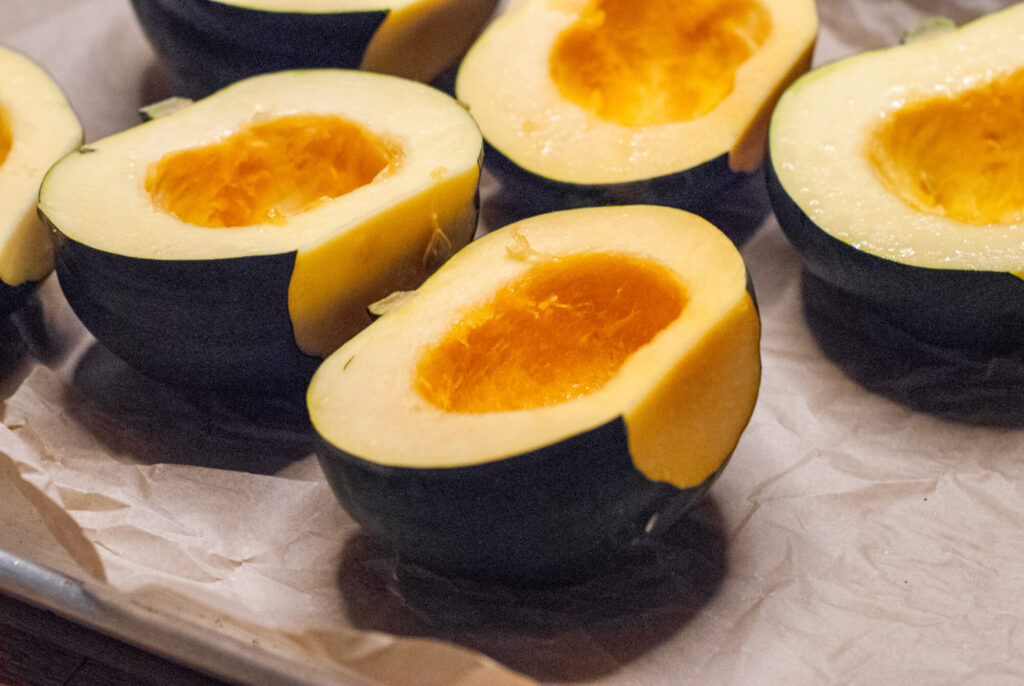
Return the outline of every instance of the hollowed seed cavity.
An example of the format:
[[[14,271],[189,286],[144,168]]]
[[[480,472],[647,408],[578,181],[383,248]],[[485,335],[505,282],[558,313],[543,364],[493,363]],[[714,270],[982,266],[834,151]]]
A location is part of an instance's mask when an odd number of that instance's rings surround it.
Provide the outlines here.
[[[884,184],[914,209],[976,225],[1024,221],[1024,69],[955,96],[923,99],[895,110],[869,133],[866,148],[867,157]]]
[[[598,390],[614,376],[626,359],[679,317],[687,301],[682,285],[663,265],[626,255],[606,253],[584,253],[539,261],[518,279],[500,289],[490,301],[467,312],[417,362],[415,389],[434,406],[450,412],[473,413],[537,408],[579,398]]]
[[[576,22],[559,35],[550,56],[550,75],[564,97],[606,120],[628,126],[652,125],[692,120],[710,112],[734,90],[737,71],[766,40],[771,31],[771,17],[758,0],[650,0],[591,0]]]
[[[156,208],[191,224],[206,227],[234,227],[265,223],[285,224],[287,219],[370,183],[399,164],[402,152],[398,144],[375,135],[359,125],[337,116],[327,115],[297,114],[256,122],[211,145],[169,153],[149,168],[144,186]]]
[[[0,167],[4,163],[13,145],[13,136],[11,132],[6,111],[0,108]]]

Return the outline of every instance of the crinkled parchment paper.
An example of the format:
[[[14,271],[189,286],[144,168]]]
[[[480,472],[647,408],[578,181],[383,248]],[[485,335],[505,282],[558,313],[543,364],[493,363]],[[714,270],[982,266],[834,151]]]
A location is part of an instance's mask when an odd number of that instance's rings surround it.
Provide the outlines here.
[[[53,277],[43,285],[38,303],[0,336],[7,361],[0,388],[6,397],[0,429],[0,549],[106,590],[116,603],[147,608],[293,663],[293,676],[394,684],[586,683],[591,684],[1019,684],[1024,669],[1024,433],[946,421],[896,404],[857,385],[820,351],[802,316],[800,264],[772,219],[743,249],[758,293],[764,325],[762,393],[754,416],[729,466],[693,517],[610,576],[578,587],[529,592],[457,583],[397,564],[358,532],[330,494],[311,452],[311,440],[290,408],[187,392],[155,383],[133,372],[92,340],[69,310]],[[164,78],[126,3],[107,0],[5,0],[0,6],[0,41],[44,64],[65,88],[92,140],[135,124],[137,107],[167,94]],[[816,62],[891,43],[925,16],[944,14],[962,21],[1007,3],[821,0],[822,34]]]

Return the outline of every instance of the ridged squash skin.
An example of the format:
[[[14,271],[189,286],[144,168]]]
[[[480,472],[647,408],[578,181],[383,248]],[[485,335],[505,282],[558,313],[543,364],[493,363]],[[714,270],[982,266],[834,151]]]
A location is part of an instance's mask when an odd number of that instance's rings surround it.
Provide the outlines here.
[[[625,551],[672,526],[703,496],[726,465],[753,410],[760,380],[759,321],[750,283],[737,249],[725,235],[694,214],[659,206],[618,206],[569,210],[529,218],[478,238],[413,292],[328,358],[315,373],[306,398],[311,420],[320,439],[317,453],[324,472],[342,506],[366,531],[401,559],[447,576],[515,584],[542,585],[574,582],[602,573]],[[498,387],[516,394],[509,410],[439,405],[421,393],[446,387],[447,382],[422,366],[432,350],[450,335],[472,350],[477,339],[465,322],[493,322],[503,317],[503,310],[487,311],[505,290],[525,294],[547,268],[582,269],[572,260],[593,255],[667,267],[685,294],[685,306],[655,336],[629,355],[604,384],[587,393],[553,391],[558,400],[537,406],[519,399],[521,376],[501,355],[533,335],[515,325],[503,340],[480,347],[486,370]],[[575,365],[583,352],[560,357],[558,351],[590,338],[590,318],[573,325],[566,341],[554,332],[524,350],[529,378],[558,377],[560,365]],[[598,297],[575,302],[571,285],[539,296],[537,318],[551,305],[600,313],[607,302]],[[618,280],[613,267],[572,273],[566,282]],[[629,326],[639,327],[658,296],[651,295],[629,312]],[[479,378],[473,368],[453,374],[453,388],[462,389]],[[628,299],[623,290],[644,277],[638,274],[625,280],[611,300]],[[573,371],[572,388],[578,388],[587,372]],[[601,344],[596,359],[615,344]]]
[[[9,314],[23,305],[35,288],[53,270],[53,254],[46,228],[36,214],[36,202],[39,185],[47,169],[59,158],[80,144],[83,136],[81,124],[60,88],[43,69],[19,53],[0,47],[0,317]]]
[[[1002,106],[1006,115],[999,116],[999,98],[1016,97],[998,90],[1001,83],[1011,83],[1024,67],[1021,57],[1024,6],[1018,5],[954,29],[923,34],[902,45],[857,55],[822,67],[801,78],[782,96],[773,116],[769,140],[769,190],[775,213],[784,232],[822,288],[836,289],[847,303],[859,303],[924,345],[963,351],[967,355],[984,357],[1019,350],[1024,339],[1024,259],[1024,224],[1019,220],[971,221],[956,214],[960,209],[923,208],[901,196],[905,191],[889,183],[877,165],[879,131],[916,107],[933,106],[937,116],[951,117],[971,106],[981,109],[958,123],[935,123],[934,137],[917,148],[924,161],[991,125],[990,148],[1014,150],[1011,138],[1017,126],[1001,132],[998,123],[1017,108],[1011,101]],[[950,154],[945,172],[920,170],[918,177],[950,178],[971,166],[986,146],[976,145],[971,152]],[[920,143],[907,133],[898,139],[910,150]],[[998,175],[978,186],[1000,187]],[[984,206],[985,188],[972,201]],[[998,169],[1005,161],[993,160],[989,168]],[[1016,174],[1011,161],[1004,174]]]
[[[456,62],[496,7],[498,0],[406,0],[392,1],[312,0],[285,2],[271,0],[132,0],[132,5],[144,32],[172,75],[174,94],[192,98],[205,96],[237,80],[260,73],[305,68],[325,68],[364,69],[430,82]]]
[[[542,0],[526,0],[513,5],[486,28],[459,66],[455,93],[479,122],[488,147],[485,162],[509,197],[497,219],[501,223],[559,209],[616,204],[656,204],[683,209],[707,218],[739,244],[758,228],[770,212],[762,167],[767,126],[773,105],[786,86],[809,68],[818,30],[814,2],[783,3],[759,0],[696,4],[685,12],[672,2],[650,3],[643,8],[612,0],[575,0],[553,3]],[[667,100],[678,106],[698,97],[674,93],[706,87],[695,75],[706,64],[724,64],[726,57],[702,55],[693,45],[715,45],[715,50],[737,37],[730,32],[748,20],[758,27],[734,30],[764,30],[750,54],[707,78],[720,91],[704,109],[692,112],[619,113],[607,103],[627,102],[641,111],[645,104]],[[567,90],[562,73],[583,74],[598,82],[599,75],[635,69],[621,80],[641,82],[635,92],[605,91],[603,85],[588,85],[589,99]],[[569,37],[594,34],[563,51]],[[663,42],[663,35],[687,36]],[[672,48],[653,48],[669,42]]]
[[[70,153],[49,171],[40,189],[39,212],[52,231],[59,284],[76,314],[98,341],[142,373],[169,383],[193,387],[300,395],[318,362],[372,320],[366,306],[393,291],[412,288],[473,237],[476,227],[482,142],[475,124],[452,98],[426,85],[395,77],[348,70],[307,70],[260,75],[238,82],[213,95]],[[266,196],[269,209],[230,217],[234,223],[206,222],[224,207],[239,211],[262,207]],[[357,185],[321,187],[318,182],[358,177]],[[368,169],[347,166],[354,159],[382,165]]]

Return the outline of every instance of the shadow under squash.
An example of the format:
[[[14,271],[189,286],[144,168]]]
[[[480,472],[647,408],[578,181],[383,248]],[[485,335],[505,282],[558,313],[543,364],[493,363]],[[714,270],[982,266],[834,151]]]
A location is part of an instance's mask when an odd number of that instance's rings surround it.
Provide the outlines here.
[[[56,363],[65,352],[63,343],[48,327],[41,298],[34,287],[12,312],[0,316],[0,398],[6,398],[13,394],[31,371],[33,361],[47,364]]]
[[[675,525],[631,549],[604,575],[577,584],[533,589],[445,578],[394,558],[361,533],[347,540],[339,579],[351,623],[357,628],[399,635],[434,638],[473,649],[537,680],[587,681],[610,673],[675,635],[715,595],[727,572],[727,548],[718,510],[711,498],[706,498]]]
[[[1015,428],[1024,427],[1024,346],[1011,353],[989,356],[923,343],[892,323],[867,304],[804,270],[801,283],[804,315],[810,330],[824,353],[852,379],[868,390],[921,412],[963,423]]]
[[[67,402],[69,410],[115,453],[128,452],[140,460],[201,466],[264,474],[273,474],[313,452],[315,440],[302,397],[278,397],[178,388],[149,378],[133,369],[98,343],[94,343],[81,358],[73,373],[72,386],[87,402]]]
[[[24,375],[16,373],[26,365],[22,364],[29,358],[31,350],[31,344],[26,337],[19,322],[12,315],[0,318],[0,385],[3,389],[2,397],[7,397],[14,389]]]

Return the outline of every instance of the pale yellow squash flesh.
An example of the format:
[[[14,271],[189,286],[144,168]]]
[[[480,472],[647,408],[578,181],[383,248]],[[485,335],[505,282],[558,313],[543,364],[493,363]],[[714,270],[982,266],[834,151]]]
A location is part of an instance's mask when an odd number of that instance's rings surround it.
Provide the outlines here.
[[[297,344],[311,355],[326,356],[370,322],[366,305],[385,297],[394,291],[414,288],[454,253],[472,239],[478,225],[475,201],[480,175],[479,167],[475,163],[458,174],[442,166],[435,168],[435,181],[425,189],[349,227],[345,232],[317,246],[298,251],[289,294],[289,307]]]
[[[360,68],[427,82],[431,81],[447,67],[457,62],[469,47],[493,13],[499,0],[419,0],[391,10],[366,49]]]
[[[631,448],[637,467],[652,480],[666,481],[684,487],[699,484],[722,465],[721,455],[730,455],[737,442],[737,416],[749,416],[753,409],[759,383],[760,363],[760,319],[750,295],[740,299],[721,318],[627,416]]]

